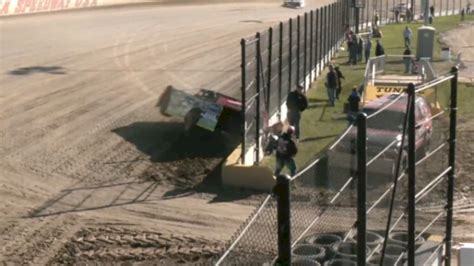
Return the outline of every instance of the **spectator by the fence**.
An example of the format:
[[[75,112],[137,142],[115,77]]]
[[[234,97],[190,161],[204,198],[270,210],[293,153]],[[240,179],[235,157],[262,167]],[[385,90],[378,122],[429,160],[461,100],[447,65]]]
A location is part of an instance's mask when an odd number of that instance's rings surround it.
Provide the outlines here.
[[[433,17],[435,17],[435,9],[433,5],[431,5],[430,8],[430,15]]]
[[[367,63],[370,57],[370,56],[372,45],[370,38],[371,37],[367,37],[364,47],[365,63]]]
[[[395,22],[398,23],[399,22],[399,18],[400,12],[398,9],[399,8],[395,9],[394,14],[395,18]]]
[[[410,7],[408,10],[407,8],[406,15],[406,19],[409,24],[412,20],[412,14],[413,16],[412,10]]]
[[[338,66],[337,65],[334,69],[337,75],[338,86],[336,92],[336,99],[339,99],[339,96],[342,91],[342,80],[340,79],[344,79],[345,81],[345,78],[343,74]]]
[[[351,93],[348,98],[347,101],[348,101],[347,118],[349,125],[353,124],[355,122],[357,114],[359,111],[359,104],[361,100],[361,99],[357,90],[357,86],[354,86]]]
[[[294,127],[290,126],[285,133],[280,136],[277,142],[276,147],[276,161],[275,176],[278,176],[284,167],[287,166],[290,172],[291,176],[295,176],[297,168],[294,158],[298,151],[294,137],[294,131],[295,131]]]
[[[403,59],[405,67],[405,73],[409,73],[410,71],[410,67],[412,59],[411,56],[411,51],[409,47],[406,47],[405,51],[403,53]]]
[[[325,85],[326,85],[329,103],[331,106],[335,106],[336,93],[338,85],[338,80],[337,73],[334,69],[332,65],[329,66],[329,71],[326,76],[326,81]]]
[[[357,63],[358,51],[358,45],[357,40],[358,39],[354,38],[350,46],[349,55],[349,64],[354,65],[358,64]]]
[[[307,98],[304,94],[304,89],[300,84],[297,88],[288,94],[287,101],[286,106],[287,104],[288,111],[287,115],[289,124],[295,128],[295,135],[298,140],[300,136],[300,125],[301,113],[307,108],[308,104]]]
[[[468,1],[466,9],[466,13],[469,14],[471,13],[471,5]]]
[[[375,13],[374,16],[374,25],[377,26],[379,25],[379,17],[378,13]]]
[[[363,39],[364,38],[360,37],[358,38],[357,49],[357,60],[358,62],[362,61],[363,55],[364,44]]]
[[[351,31],[350,31],[347,36],[346,39],[349,56],[348,62],[346,63],[350,64],[354,64],[356,63],[354,59],[356,58],[356,51],[357,43],[355,34]]]
[[[461,21],[464,21],[465,17],[465,10],[466,9],[462,8],[460,13],[461,15]]]
[[[377,39],[376,41],[375,56],[377,57],[385,54],[383,45],[381,44],[380,40]]]
[[[404,42],[404,46],[407,47],[411,47],[411,41],[413,34],[412,29],[407,26],[406,25],[404,32],[403,30]]]

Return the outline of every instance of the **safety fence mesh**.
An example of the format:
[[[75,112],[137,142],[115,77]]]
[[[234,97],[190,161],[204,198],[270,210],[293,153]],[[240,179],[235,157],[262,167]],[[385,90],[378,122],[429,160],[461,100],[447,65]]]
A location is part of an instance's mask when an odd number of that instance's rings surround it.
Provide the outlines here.
[[[242,102],[245,121],[241,158],[244,164],[258,164],[263,131],[267,126],[271,117],[277,115],[282,116],[281,106],[286,100],[288,93],[300,85],[308,88],[324,66],[334,54],[344,35],[345,19],[344,14],[348,13],[347,3],[339,0],[331,4],[305,13],[264,31],[259,32],[253,37],[241,39],[242,57]],[[246,161],[246,156],[249,152],[253,155],[250,162]]]

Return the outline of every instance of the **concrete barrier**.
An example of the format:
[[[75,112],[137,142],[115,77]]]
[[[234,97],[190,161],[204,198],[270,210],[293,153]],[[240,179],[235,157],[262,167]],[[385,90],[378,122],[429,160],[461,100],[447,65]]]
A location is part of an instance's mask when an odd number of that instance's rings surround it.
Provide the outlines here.
[[[276,180],[272,173],[271,169],[265,166],[245,165],[240,164],[241,149],[237,148],[231,153],[225,161],[222,167],[222,184],[227,186],[252,189],[266,191],[271,192],[276,183]]]

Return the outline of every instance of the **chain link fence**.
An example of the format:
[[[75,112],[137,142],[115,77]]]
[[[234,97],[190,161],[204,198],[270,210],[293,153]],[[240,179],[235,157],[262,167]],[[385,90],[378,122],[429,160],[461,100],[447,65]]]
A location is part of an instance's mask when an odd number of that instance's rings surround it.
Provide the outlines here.
[[[426,83],[417,87],[415,102],[426,99],[433,113],[429,120],[431,124],[430,138],[422,136],[423,144],[416,144],[416,153],[410,157],[406,148],[408,139],[405,133],[384,135],[382,143],[368,142],[366,165],[367,170],[365,217],[367,247],[365,257],[366,262],[379,263],[382,258],[387,262],[401,263],[406,260],[410,250],[408,240],[414,233],[416,248],[433,234],[440,234],[444,240],[434,245],[437,250],[451,241],[450,228],[452,221],[452,187],[454,168],[447,154],[451,154],[453,122],[450,83],[455,75],[447,74],[438,78],[429,62],[422,61],[420,67],[424,69],[417,84]],[[267,114],[265,120],[274,114],[281,115],[281,104],[285,101],[287,93],[300,84],[308,86],[329,59],[334,48],[338,45],[344,30],[336,22],[352,18],[348,8],[339,1],[331,6],[318,9],[259,34],[255,37],[242,40],[243,62],[242,67],[243,85],[246,89],[244,109],[246,120],[245,151],[256,145],[265,122],[257,119],[257,110]],[[308,259],[320,261],[340,260],[357,261],[358,208],[358,189],[357,128],[350,124],[346,131],[311,163],[290,180],[291,217],[289,221],[291,254],[294,259]],[[226,251],[220,258],[216,265],[272,265],[277,261],[279,248],[277,194],[271,193],[258,207],[232,238]],[[404,91],[388,100],[391,107],[379,110],[363,110],[368,114],[367,127],[379,131],[386,127],[395,132],[408,132],[407,113],[409,98]],[[380,74],[399,73],[403,68],[403,58],[386,56],[372,59],[366,67],[364,89],[370,79]],[[415,158],[417,180],[414,185],[409,182],[409,158]],[[380,2],[374,7],[375,1],[367,1],[364,15],[374,10],[380,10]],[[311,251],[309,246],[324,246],[324,251]],[[387,15],[380,20],[386,24],[395,20]],[[372,19],[372,14],[362,23],[367,25]],[[332,11],[343,16],[329,17]],[[415,217],[416,223],[413,230],[413,219],[408,217]],[[390,2],[383,3],[390,8]],[[249,125],[255,125],[250,132]],[[416,209],[416,217],[411,213]],[[398,2],[392,1],[392,7]]]
[[[270,120],[277,121],[284,119],[287,115],[282,107],[286,100],[287,94],[298,86],[308,88],[324,66],[334,54],[343,37],[345,22],[344,14],[348,14],[347,2],[339,0],[332,4],[325,6],[288,20],[266,30],[258,33],[253,37],[241,39],[242,57],[242,103],[245,120],[241,159],[244,164],[257,164],[260,160],[260,148],[264,142],[262,138],[264,129],[269,126]]]

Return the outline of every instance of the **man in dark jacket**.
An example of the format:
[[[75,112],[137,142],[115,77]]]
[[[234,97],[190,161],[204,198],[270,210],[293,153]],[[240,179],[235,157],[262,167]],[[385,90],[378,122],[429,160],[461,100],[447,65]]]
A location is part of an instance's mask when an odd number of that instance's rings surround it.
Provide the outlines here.
[[[294,127],[290,126],[287,130],[287,132],[280,136],[277,143],[276,148],[276,163],[275,176],[279,175],[284,166],[287,166],[290,171],[291,176],[295,176],[297,168],[294,158],[298,151],[295,141],[293,137],[295,131]]]
[[[340,72],[340,68],[338,66],[334,68],[334,69],[337,75],[338,81],[338,86],[336,92],[336,99],[339,99],[339,96],[342,91],[342,79],[346,79],[345,78],[341,71]]]
[[[348,108],[347,117],[349,124],[350,125],[354,123],[356,119],[357,114],[359,111],[359,104],[361,100],[361,99],[357,91],[357,87],[355,86],[352,90],[352,92],[348,98],[347,100],[348,102]]]
[[[328,99],[331,106],[335,106],[336,92],[337,92],[338,84],[338,76],[332,65],[329,66],[329,71],[326,76],[326,82],[325,84],[327,88]]]
[[[377,39],[376,42],[375,56],[377,57],[385,54],[383,46],[380,42],[381,41]]]
[[[300,128],[299,123],[300,125],[301,113],[308,107],[308,102],[306,96],[304,95],[303,88],[300,84],[296,89],[288,94],[287,101],[286,106],[287,104],[288,111],[287,116],[289,124],[295,128],[295,135],[298,140],[300,136]]]

